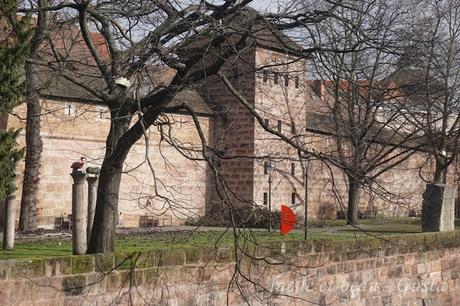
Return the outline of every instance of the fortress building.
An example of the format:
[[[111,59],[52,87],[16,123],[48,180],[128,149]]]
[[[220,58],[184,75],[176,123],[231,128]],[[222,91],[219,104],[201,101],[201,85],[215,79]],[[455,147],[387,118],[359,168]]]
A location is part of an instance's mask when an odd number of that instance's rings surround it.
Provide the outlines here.
[[[334,154],[334,131],[328,123],[328,104],[327,83],[307,80],[312,74],[305,60],[298,57],[296,51],[301,48],[283,34],[264,27],[258,27],[252,44],[224,66],[222,71],[245,100],[238,99],[217,77],[211,77],[199,87],[183,89],[174,99],[173,103],[185,103],[197,115],[199,126],[188,112],[177,111],[163,114],[142,140],[134,145],[126,161],[120,190],[119,215],[119,226],[142,226],[146,219],[153,218],[157,224],[183,224],[187,219],[217,213],[223,209],[221,200],[218,196],[213,171],[202,157],[203,145],[215,148],[213,158],[217,169],[226,183],[226,190],[236,206],[258,205],[267,207],[270,195],[274,210],[282,204],[290,205],[302,220],[304,213],[305,194],[308,198],[308,216],[317,219],[335,218],[347,204],[347,179],[342,170],[317,158],[303,158],[288,141],[327,155]],[[40,77],[44,85],[41,95],[42,110],[41,129],[43,148],[40,175],[37,220],[41,227],[53,227],[56,219],[70,214],[72,182],[70,165],[82,156],[86,157],[90,166],[100,166],[104,155],[106,137],[110,126],[110,114],[101,101],[80,87],[58,76],[45,71]],[[406,215],[410,209],[420,209],[425,184],[418,173],[430,170],[426,163],[426,154],[420,151],[378,178],[378,183],[390,192],[381,198],[366,189],[361,193],[360,211],[382,211],[390,215]],[[0,122],[0,129],[24,128],[27,105],[22,104]],[[148,74],[150,85],[157,86],[168,83],[175,74],[174,70],[162,67],[152,67]],[[22,182],[23,163],[18,168],[16,198],[20,201]],[[272,190],[269,196],[268,169],[269,162],[274,163]],[[23,131],[18,144],[25,146]],[[305,178],[308,174],[308,187],[305,191]],[[278,135],[267,132],[267,127],[275,131]],[[198,131],[205,137],[205,145]],[[97,80],[87,79],[93,85]]]

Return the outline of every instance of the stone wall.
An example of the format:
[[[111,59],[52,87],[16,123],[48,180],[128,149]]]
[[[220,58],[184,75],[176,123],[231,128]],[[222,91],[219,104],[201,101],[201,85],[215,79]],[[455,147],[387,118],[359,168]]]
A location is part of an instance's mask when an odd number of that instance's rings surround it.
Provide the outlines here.
[[[421,154],[415,154],[407,160],[379,176],[375,181],[374,186],[364,186],[361,192],[360,197],[359,208],[361,212],[368,211],[376,211],[380,214],[382,213],[387,216],[407,216],[410,209],[420,211],[422,206],[422,197],[425,187],[425,181],[420,177],[420,173],[426,174],[427,169],[422,169],[427,163],[425,157]],[[348,179],[341,170],[333,166],[328,166],[318,160],[309,161],[309,174],[308,199],[313,211],[309,213],[319,219],[327,219],[334,218],[337,210],[346,209],[348,196]],[[428,178],[430,174],[427,174],[424,178]]]
[[[277,210],[281,204],[291,205],[301,220],[304,215],[305,198],[304,179],[308,171],[308,215],[313,219],[335,219],[336,212],[347,207],[347,180],[340,169],[329,166],[317,160],[308,163],[301,161],[295,149],[277,136],[266,132],[252,114],[238,100],[217,77],[209,77],[200,89],[203,97],[216,114],[215,118],[199,117],[208,142],[223,158],[218,158],[212,150],[207,151],[226,183],[216,184],[213,175],[205,162],[189,160],[171,146],[152,128],[148,155],[144,140],[134,145],[125,164],[120,196],[120,226],[138,226],[143,215],[156,216],[160,224],[182,224],[185,219],[204,215],[205,210],[221,209],[222,202],[216,192],[219,187],[228,194],[234,207],[253,205],[267,205],[268,191],[268,175],[264,173],[264,164],[271,159],[276,163],[272,188],[272,207]],[[306,63],[279,52],[258,48],[249,48],[224,65],[222,70],[263,120],[267,119],[271,128],[277,131],[279,122],[280,132],[288,139],[302,147],[326,154],[334,154],[333,137],[324,134],[307,132],[307,113],[327,111],[321,91],[315,92],[315,83],[305,81]],[[100,105],[65,101],[43,100],[42,134],[44,145],[38,201],[38,221],[41,227],[52,227],[56,217],[67,216],[70,212],[71,187],[70,164],[81,156],[87,156],[90,165],[100,165],[104,156],[105,140],[110,122],[107,109]],[[391,215],[406,215],[409,209],[421,210],[421,198],[425,185],[418,169],[429,181],[432,170],[425,154],[419,153],[379,177],[376,184],[384,187],[390,193],[374,193],[364,190],[361,197],[360,210],[379,210]],[[165,131],[177,144],[194,147],[193,158],[201,158],[201,142],[190,116],[170,114],[172,132]],[[15,116],[9,116],[8,127],[18,128],[24,126],[25,104],[14,109]],[[18,190],[16,194],[18,203],[21,195],[23,164],[18,167]],[[147,161],[148,156],[155,170],[155,180]],[[456,175],[451,175],[450,184],[457,184]],[[19,141],[21,145],[25,145],[23,132]]]
[[[306,115],[309,110],[310,105],[309,89],[306,85],[305,78],[305,61],[291,56],[270,50],[258,49],[256,53],[256,65],[260,70],[256,78],[255,109],[273,131],[280,133],[286,139],[282,140],[280,136],[269,133],[258,123],[254,125],[256,166],[254,170],[254,201],[259,205],[267,206],[268,188],[268,176],[264,168],[266,163],[270,160],[274,163],[275,169],[272,175],[272,209],[279,210],[282,204],[287,205],[294,209],[299,216],[303,216],[304,180],[304,170],[299,160],[297,150],[284,140],[288,139],[301,147],[308,147],[306,143]]]
[[[222,200],[218,193],[226,194],[234,208],[246,207],[252,204],[253,199],[254,179],[254,117],[225,85],[221,80],[216,77],[207,78],[206,84],[202,87],[204,94],[215,107],[216,115],[210,126],[210,143],[221,156],[215,158],[215,165],[226,184],[215,184],[215,180],[209,181],[209,198],[207,210],[211,213],[218,214],[223,210],[227,210],[229,206],[222,206]],[[255,74],[254,70],[255,52],[254,48],[249,48],[227,62],[221,70],[231,82],[234,87],[247,101],[248,105],[254,105],[254,81]]]
[[[373,305],[458,305],[460,301],[460,232],[424,234],[388,238],[388,241],[373,239],[354,241],[320,242],[281,242],[265,247],[249,247],[243,248],[251,257],[238,253],[238,266],[235,265],[233,249],[198,248],[162,250],[138,253],[73,256],[60,258],[9,260],[0,261],[0,300],[3,305],[127,305],[130,300],[136,305],[245,305],[244,297],[252,305]]]
[[[152,127],[149,137],[149,146],[143,138],[133,146],[125,162],[120,191],[119,216],[121,226],[138,226],[143,216],[155,217],[161,225],[180,224],[189,218],[204,215],[206,168],[205,162],[188,160],[176,149],[161,137],[156,127]],[[104,106],[85,103],[49,100],[43,100],[42,134],[43,147],[38,198],[38,222],[41,227],[53,227],[55,218],[71,214],[71,200],[72,180],[70,176],[70,165],[82,156],[87,157],[89,166],[100,166],[103,160],[106,138],[110,124],[108,111]],[[201,150],[201,142],[191,117],[177,114],[168,114],[168,119],[171,123],[169,127],[164,127],[164,135],[177,145]],[[25,118],[25,104],[14,109],[16,116],[10,116],[9,127],[19,128],[24,126],[24,121],[18,118]],[[22,189],[22,177],[24,165],[23,160],[18,166],[16,200],[20,204]],[[200,121],[204,134],[208,136],[209,118],[200,116]],[[21,146],[25,146],[25,135],[22,131],[18,141]],[[155,172],[153,175],[148,163],[152,164]]]
[[[422,197],[426,183],[432,179],[434,163],[428,157],[426,152],[419,151],[412,155],[404,161],[383,173],[376,178],[373,185],[367,185],[363,187],[360,196],[359,208],[361,212],[372,210],[387,216],[407,216],[410,210],[421,211],[423,198]],[[319,160],[314,160],[309,163],[309,186],[308,199],[312,209],[311,215],[315,216],[319,219],[328,219],[335,216],[335,210],[346,209],[348,196],[348,179],[340,169],[331,165],[327,166]],[[317,150],[326,154],[329,146],[334,146],[332,137],[317,135],[311,133],[308,137],[315,145]],[[458,186],[457,165],[452,164],[448,174],[448,185]],[[398,154],[398,149],[393,154]]]
[[[305,196],[305,172],[308,172],[308,217],[314,219],[335,219],[337,211],[346,210],[348,191],[347,178],[339,168],[314,158],[309,161],[300,161],[295,149],[277,136],[269,133],[256,121],[254,125],[254,188],[253,201],[259,205],[267,205],[268,185],[268,176],[264,171],[264,164],[270,159],[275,162],[276,170],[273,175],[272,194],[272,207],[277,210],[281,204],[289,205],[300,218],[304,216]],[[285,54],[259,48],[256,52],[256,65],[259,69],[255,81],[255,109],[269,124],[270,128],[281,133],[285,137],[301,147],[332,156],[338,154],[335,137],[326,133],[310,132],[306,130],[307,125],[312,128],[311,118],[306,115],[311,113],[324,114],[331,111],[325,100],[325,93],[318,89],[319,82],[312,82],[305,80],[305,76],[311,74],[305,61],[299,61]],[[409,210],[421,210],[422,196],[425,186],[425,180],[431,178],[431,163],[424,152],[419,152],[378,177],[373,186],[364,186],[360,199],[360,211],[379,211],[391,216],[407,215]],[[450,177],[450,184],[457,184],[456,178]],[[318,130],[321,131],[321,123],[317,122]],[[396,150],[394,156],[400,151]]]

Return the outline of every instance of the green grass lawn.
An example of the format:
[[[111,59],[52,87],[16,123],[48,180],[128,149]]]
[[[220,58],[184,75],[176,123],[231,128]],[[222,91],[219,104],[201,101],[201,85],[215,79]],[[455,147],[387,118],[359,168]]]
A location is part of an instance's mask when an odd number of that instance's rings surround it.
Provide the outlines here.
[[[116,242],[116,252],[127,252],[169,248],[229,246],[233,244],[235,235],[232,230],[218,229],[207,231],[158,232],[142,235],[119,237]],[[334,220],[323,222],[313,222],[309,228],[308,238],[316,240],[338,240],[363,239],[367,237],[421,233],[420,218],[386,218],[384,219],[374,219],[360,220],[360,229],[347,226],[344,220]],[[41,239],[18,241],[13,251],[0,251],[0,259],[46,257],[65,256],[73,254],[70,238]],[[259,244],[278,241],[303,240],[305,235],[302,230],[296,230],[284,236],[277,231],[270,233],[263,230],[240,230],[238,239],[241,243],[245,240]],[[460,231],[460,220],[456,220],[456,229]]]
[[[231,246],[234,241],[234,236],[233,232],[229,232],[213,230],[211,231],[185,232],[167,233],[160,232],[144,236],[124,237],[117,238],[116,243],[116,252],[128,252],[158,249],[200,247],[214,247]],[[6,251],[0,250],[0,259],[24,258],[47,257],[66,256],[72,254],[72,247],[70,239],[56,239],[42,239],[35,241],[17,241],[15,245],[15,249],[11,251]],[[246,230],[240,233],[239,241],[247,240],[253,243],[261,244],[269,242],[295,240],[299,240],[303,239],[303,232],[299,231],[295,231],[283,236],[276,232],[269,233],[261,230],[254,231]],[[350,239],[354,237],[352,232],[338,235],[334,235],[330,233],[312,233],[308,238],[315,239]]]

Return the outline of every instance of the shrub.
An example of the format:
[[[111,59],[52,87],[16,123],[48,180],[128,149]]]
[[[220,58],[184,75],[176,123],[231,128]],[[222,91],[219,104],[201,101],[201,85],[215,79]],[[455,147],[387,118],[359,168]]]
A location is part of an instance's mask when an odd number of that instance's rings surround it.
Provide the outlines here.
[[[234,212],[233,217],[234,222],[237,227],[257,228],[269,228],[269,213],[268,209],[260,207],[256,207],[252,209],[245,209],[239,210]],[[228,214],[220,213],[216,213],[218,214],[213,214],[194,219],[190,219],[185,222],[185,225],[194,226],[218,226],[227,227],[232,226],[231,218]],[[272,228],[278,228],[280,219],[280,211],[271,211],[272,223]]]

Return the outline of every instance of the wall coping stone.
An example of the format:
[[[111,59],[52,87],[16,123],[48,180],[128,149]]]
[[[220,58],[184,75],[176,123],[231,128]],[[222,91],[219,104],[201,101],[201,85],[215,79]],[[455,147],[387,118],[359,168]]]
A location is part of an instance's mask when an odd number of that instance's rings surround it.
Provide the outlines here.
[[[115,270],[121,272],[135,268],[140,269],[153,268],[161,266],[174,266],[178,265],[197,266],[216,264],[233,263],[235,258],[235,250],[231,247],[213,248],[209,247],[189,248],[175,248],[155,250],[87,255],[73,255],[57,257],[0,260],[0,281],[28,278],[64,275],[76,275],[94,272],[101,273],[107,273]],[[308,262],[319,262],[330,261],[339,263],[343,261],[356,260],[363,260],[374,257],[392,256],[410,253],[420,253],[420,258],[429,258],[446,249],[460,247],[460,231],[447,232],[425,233],[380,238],[369,238],[358,240],[341,240],[337,241],[325,240],[273,242],[265,245],[257,246],[251,246],[239,251],[239,256],[244,253],[255,258],[265,259],[269,258],[273,262],[279,262],[289,260],[297,260],[299,256]]]

